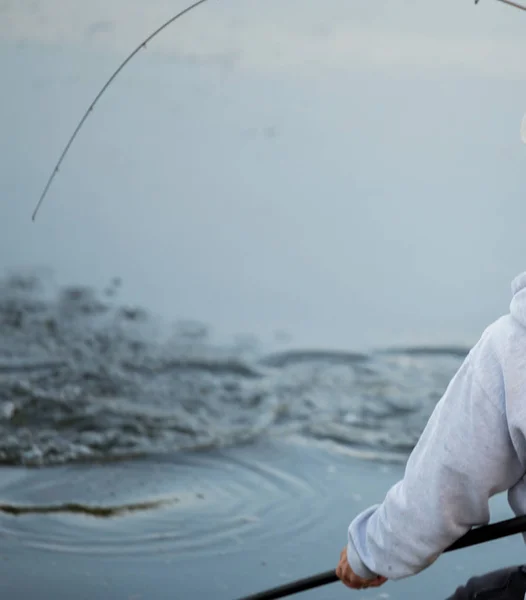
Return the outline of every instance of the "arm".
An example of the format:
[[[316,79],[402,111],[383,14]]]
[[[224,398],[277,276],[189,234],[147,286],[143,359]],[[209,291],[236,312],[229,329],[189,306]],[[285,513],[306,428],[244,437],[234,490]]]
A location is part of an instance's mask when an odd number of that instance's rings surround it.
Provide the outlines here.
[[[418,573],[433,563],[444,549],[468,531],[471,527],[489,522],[489,498],[513,486],[524,473],[511,441],[508,428],[503,398],[490,398],[481,386],[475,374],[470,354],[450,383],[443,397],[437,405],[408,461],[403,479],[391,488],[382,504],[370,508],[356,517],[349,527],[347,554],[351,569],[360,577],[373,578],[378,574],[391,579],[399,579]]]

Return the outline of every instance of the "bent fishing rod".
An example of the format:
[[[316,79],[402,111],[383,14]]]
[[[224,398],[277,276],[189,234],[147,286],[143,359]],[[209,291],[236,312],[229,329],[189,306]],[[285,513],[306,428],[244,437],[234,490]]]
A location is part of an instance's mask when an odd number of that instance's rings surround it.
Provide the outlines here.
[[[209,0],[198,0],[161,25],[133,50],[115,71],[108,80],[99,92],[86,111],[69,139],[56,164],[42,192],[39,200],[32,215],[32,220],[35,221],[36,216],[45,198],[54,179],[58,172],[65,157],[83,125],[99,100],[106,90],[122,70],[141,49],[146,49],[148,43],[170,25],[184,15],[208,1]],[[526,11],[526,7],[511,0],[497,0],[499,1],[522,10]],[[479,0],[475,0],[475,4],[478,4]]]
[[[206,0],[199,0],[181,11],[160,26],[134,49],[114,72],[99,92],[86,111],[72,134],[51,174],[32,215],[32,220],[34,221],[38,211],[49,189],[54,178],[58,172],[62,163],[72,144],[86,120],[103,94],[131,59],[142,49],[146,49],[148,43],[170,25],[181,17],[200,5],[208,1]]]
[[[526,516],[521,516],[492,524],[478,527],[472,529],[442,552],[448,552],[484,543],[520,533],[526,533]],[[239,600],[276,600],[338,581],[335,570],[330,570],[325,572],[259,593],[238,599]]]

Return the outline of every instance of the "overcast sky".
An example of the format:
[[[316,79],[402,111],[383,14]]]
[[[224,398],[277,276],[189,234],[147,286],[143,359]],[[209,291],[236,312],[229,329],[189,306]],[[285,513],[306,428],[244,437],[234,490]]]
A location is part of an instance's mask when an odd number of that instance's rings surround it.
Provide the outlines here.
[[[510,278],[526,267],[526,146],[520,143],[519,127],[526,108],[526,14],[493,0],[436,2],[343,0],[210,0],[173,24],[131,61],[100,101],[74,143],[34,224],[30,216],[56,160],[87,106],[120,62],[153,30],[186,5],[175,1],[0,0],[0,268],[41,265],[53,268],[59,281],[102,285],[114,275],[123,276],[126,298],[166,317],[203,319],[221,334],[250,333],[270,339],[276,330],[289,331],[295,345],[352,348],[400,343],[471,343],[489,321],[508,309]]]

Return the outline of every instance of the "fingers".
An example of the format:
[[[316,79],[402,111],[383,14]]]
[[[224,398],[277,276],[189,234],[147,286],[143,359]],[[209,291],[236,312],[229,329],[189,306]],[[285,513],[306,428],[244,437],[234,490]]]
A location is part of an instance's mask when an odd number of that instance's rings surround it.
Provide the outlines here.
[[[348,562],[346,548],[344,548],[340,555],[340,560],[336,569],[336,574],[343,584],[352,589],[363,589],[371,587],[379,587],[384,584],[387,580],[385,577],[379,576],[373,579],[365,579],[354,573]]]
[[[379,576],[369,582],[368,587],[379,587],[384,584],[387,580],[387,578],[380,576]]]
[[[346,576],[345,573],[345,569],[347,562],[346,553],[346,549],[344,549],[340,554],[340,559],[336,569],[336,576],[342,580]]]
[[[351,570],[351,573],[345,573],[341,579],[342,583],[348,587],[356,590],[360,589],[364,589],[370,587],[370,582],[361,578],[355,574]]]
[[[338,565],[336,569],[336,573],[337,577],[341,580],[343,584],[352,589],[362,589],[369,586],[370,582],[361,578],[353,572],[347,561],[346,556],[343,556]]]

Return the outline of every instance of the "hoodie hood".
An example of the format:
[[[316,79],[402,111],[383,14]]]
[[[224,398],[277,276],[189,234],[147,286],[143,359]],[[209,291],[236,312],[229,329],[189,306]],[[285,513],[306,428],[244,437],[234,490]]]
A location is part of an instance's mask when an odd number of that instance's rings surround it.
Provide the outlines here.
[[[526,327],[526,272],[523,272],[513,280],[511,286],[513,297],[510,306],[510,313],[513,318],[524,327]]]

